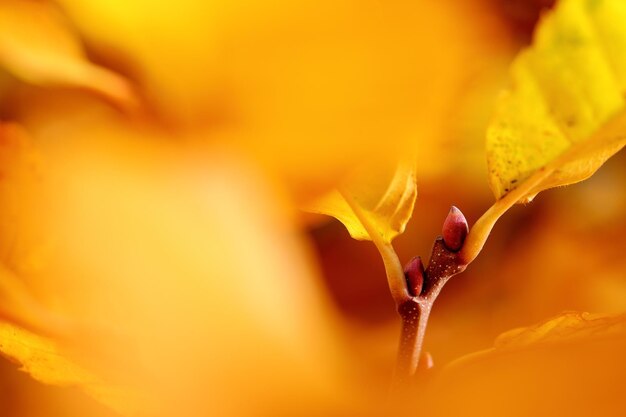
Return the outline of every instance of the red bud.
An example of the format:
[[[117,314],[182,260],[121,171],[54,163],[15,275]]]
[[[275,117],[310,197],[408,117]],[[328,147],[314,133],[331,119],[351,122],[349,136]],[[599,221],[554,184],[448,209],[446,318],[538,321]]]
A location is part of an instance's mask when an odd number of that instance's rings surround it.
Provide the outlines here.
[[[416,256],[407,263],[404,268],[404,272],[409,292],[413,296],[417,296],[421,293],[424,280],[424,267],[421,258],[418,256]]]
[[[432,355],[428,352],[422,352],[419,359],[418,366],[418,372],[421,371],[426,371],[432,369],[434,365],[434,361]]]
[[[444,222],[442,233],[445,245],[449,250],[454,251],[460,250],[466,237],[469,232],[468,224],[462,212],[456,207],[452,206]]]

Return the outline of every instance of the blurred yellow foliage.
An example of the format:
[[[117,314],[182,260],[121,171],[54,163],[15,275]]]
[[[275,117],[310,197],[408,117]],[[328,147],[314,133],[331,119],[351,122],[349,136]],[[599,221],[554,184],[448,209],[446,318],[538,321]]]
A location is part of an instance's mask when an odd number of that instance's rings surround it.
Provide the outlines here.
[[[39,85],[84,88],[103,95],[120,105],[128,107],[136,105],[131,86],[124,78],[110,70],[94,64],[87,60],[82,46],[64,16],[49,2],[34,2],[18,0],[7,0],[0,3],[0,65],[15,76],[27,82]]]
[[[132,397],[134,389],[129,387],[120,387],[108,386],[96,375],[68,360],[65,353],[59,350],[52,340],[36,335],[25,330],[5,323],[0,323],[0,349],[3,355],[21,364],[21,370],[27,372],[34,378],[43,383],[67,387],[72,386],[80,386],[96,398],[124,415],[136,415],[140,411],[132,409],[133,403],[137,408],[139,399]]]
[[[395,240],[402,256],[415,253],[415,238],[429,239],[439,226],[438,210],[453,198],[465,199],[474,219],[489,202],[482,184],[486,167],[477,157],[493,93],[514,50],[507,27],[490,1],[337,0],[273,2],[259,0],[221,1],[6,0],[0,6],[0,350],[41,382],[79,387],[118,411],[145,416],[387,415],[394,409],[384,400],[396,337],[395,323],[358,327],[339,302],[332,271],[340,271],[343,284],[355,299],[366,294],[370,275],[384,287],[370,298],[361,298],[361,307],[393,312],[375,253],[361,254],[359,245],[340,247],[329,271],[325,256],[346,237],[337,231],[315,255],[312,249],[334,224],[310,232],[304,228],[297,208],[339,188],[352,194],[387,243],[403,231],[414,208],[416,175],[420,181],[420,194],[434,203],[416,207],[418,226]],[[481,347],[495,334],[489,323],[491,303],[460,304],[457,311],[444,301],[432,338],[436,362]],[[0,412],[16,417],[36,415],[112,415],[90,402],[82,409],[60,391],[45,391],[56,400],[30,398],[37,389],[0,367],[0,379],[23,395],[0,395]],[[443,395],[467,401],[467,392],[441,389],[435,382],[417,396],[432,395],[426,406],[406,402],[415,415],[452,402]],[[505,253],[507,240],[496,234],[489,276],[505,271],[503,283],[513,282],[506,265],[519,265]],[[458,371],[462,382],[511,380],[513,373],[475,369]],[[455,298],[499,299],[475,278],[472,291],[450,291]],[[354,237],[366,238],[366,231],[342,202],[340,215]],[[598,12],[604,38],[622,32],[610,12]],[[521,292],[515,306],[533,305],[530,291]],[[465,331],[457,344],[450,343],[450,329]],[[606,44],[606,54],[619,55],[619,46]],[[417,164],[394,165],[416,155]],[[520,317],[494,326],[519,325]],[[539,364],[552,363],[556,349]],[[468,322],[480,328],[471,335]]]

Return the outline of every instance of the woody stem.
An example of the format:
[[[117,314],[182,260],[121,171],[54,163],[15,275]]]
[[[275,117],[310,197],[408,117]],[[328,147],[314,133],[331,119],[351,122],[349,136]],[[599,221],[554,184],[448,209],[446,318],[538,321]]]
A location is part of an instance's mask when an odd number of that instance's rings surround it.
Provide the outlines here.
[[[418,370],[419,361],[422,350],[428,320],[434,303],[446,282],[453,276],[461,272],[466,268],[467,264],[462,261],[457,252],[450,251],[444,244],[442,239],[438,238],[435,242],[429,264],[424,274],[424,284],[420,294],[409,298],[398,304],[398,311],[402,321],[402,325],[396,365],[392,386],[392,391],[405,386],[413,380]]]

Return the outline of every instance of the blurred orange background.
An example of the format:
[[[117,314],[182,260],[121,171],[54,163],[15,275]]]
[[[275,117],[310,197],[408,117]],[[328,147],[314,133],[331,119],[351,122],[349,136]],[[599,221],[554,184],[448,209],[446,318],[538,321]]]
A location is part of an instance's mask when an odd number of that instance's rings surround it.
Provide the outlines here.
[[[538,0],[403,1],[216,1],[2,0],[0,12],[0,279],[14,280],[36,307],[0,287],[0,318],[54,338],[63,354],[110,382],[141,393],[141,406],[127,415],[154,416],[317,416],[388,415],[398,412],[420,415],[529,415],[537,410],[573,415],[619,415],[624,406],[623,332],[607,340],[557,344],[445,367],[460,357],[490,348],[500,332],[540,322],[565,310],[612,314],[626,311],[625,155],[621,151],[587,182],[541,194],[531,205],[514,207],[497,225],[477,261],[448,284],[433,309],[425,344],[436,365],[411,396],[396,404],[386,400],[400,327],[379,255],[372,243],[353,241],[340,222],[300,212],[297,207],[335,187],[349,171],[364,161],[377,163],[412,153],[418,154],[418,202],[408,229],[393,242],[403,262],[417,255],[427,258],[451,204],[461,207],[471,225],[492,203],[484,155],[484,134],[497,93],[506,85],[508,63],[530,40],[537,18],[553,2]],[[0,416],[113,416],[119,414],[74,386],[56,387],[38,383],[8,360],[0,362]]]

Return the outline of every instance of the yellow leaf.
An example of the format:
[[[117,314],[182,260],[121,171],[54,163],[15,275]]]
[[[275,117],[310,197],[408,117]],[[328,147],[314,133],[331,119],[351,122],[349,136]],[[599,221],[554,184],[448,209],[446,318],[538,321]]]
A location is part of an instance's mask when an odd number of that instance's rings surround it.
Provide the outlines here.
[[[42,383],[65,387],[79,387],[95,399],[124,415],[136,415],[139,410],[138,399],[130,388],[108,384],[89,371],[68,358],[53,341],[7,323],[0,322],[0,354],[21,365],[20,369]]]
[[[108,70],[88,61],[77,37],[70,29],[70,25],[56,9],[49,2],[36,2],[20,0],[9,0],[0,2],[0,68],[4,68],[20,80],[37,85],[64,86],[83,88],[102,95],[127,108],[136,106],[136,100],[130,86],[124,78]]]
[[[520,54],[512,65],[512,88],[503,95],[487,133],[487,157],[490,185],[498,201],[475,223],[459,255],[468,263],[473,261],[482,248],[497,219],[515,203],[531,201],[537,193],[549,188],[571,184],[588,178],[608,159],[626,145],[626,59],[621,55],[626,48],[626,3],[620,0],[562,0],[554,11],[541,21],[532,46]]]
[[[591,415],[619,415],[625,406],[623,392],[625,369],[623,354],[626,344],[626,315],[604,316],[583,313],[567,312],[538,324],[506,333],[498,338],[494,348],[466,356],[449,364],[418,394],[415,404],[426,404],[423,410],[424,415],[503,416],[528,416],[540,410],[546,415],[586,416]]]
[[[604,315],[570,311],[562,313],[543,322],[531,326],[513,329],[503,333],[497,337],[492,348],[464,356],[450,363],[449,368],[454,368],[462,364],[473,363],[478,359],[489,357],[500,352],[526,350],[545,345],[585,341],[626,335],[626,315],[622,314],[616,315]]]
[[[546,16],[540,24],[532,47],[522,52],[514,62],[511,69],[512,87],[502,98],[487,133],[487,151],[490,185],[498,200],[515,188],[523,189],[516,201],[529,201],[539,192],[548,188],[574,183],[589,177],[611,156],[622,148],[626,142],[626,124],[624,120],[624,94],[626,90],[626,60],[623,53],[626,47],[626,3],[620,0],[562,0],[555,11]]]
[[[346,227],[353,238],[359,240],[377,240],[370,233],[376,233],[386,242],[390,242],[396,236],[403,232],[412,214],[417,194],[415,168],[412,162],[403,161],[394,166],[387,166],[382,170],[364,166],[354,173],[340,190],[334,190],[306,207],[305,210],[329,215],[341,221]]]
[[[539,344],[574,340],[592,337],[599,337],[617,334],[623,334],[626,330],[626,316],[622,315],[610,316],[596,315],[583,312],[565,312],[546,321],[532,326],[510,330],[500,335],[495,342],[495,349],[504,349],[528,347]]]

